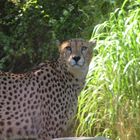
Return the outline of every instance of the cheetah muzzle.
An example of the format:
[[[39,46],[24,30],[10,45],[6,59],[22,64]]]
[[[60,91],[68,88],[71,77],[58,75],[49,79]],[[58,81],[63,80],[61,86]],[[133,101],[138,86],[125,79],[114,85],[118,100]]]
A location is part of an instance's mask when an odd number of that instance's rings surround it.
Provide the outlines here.
[[[12,139],[15,138],[24,138],[33,137],[39,140],[49,140],[56,137],[62,137],[64,131],[67,127],[69,121],[74,115],[76,111],[77,105],[77,99],[80,92],[84,86],[84,82],[88,71],[89,64],[91,60],[92,56],[92,47],[96,43],[91,43],[81,39],[72,39],[62,43],[59,48],[60,56],[57,61],[48,61],[37,68],[29,72],[21,74],[16,74],[5,72],[0,72],[0,140],[4,140],[8,138]]]

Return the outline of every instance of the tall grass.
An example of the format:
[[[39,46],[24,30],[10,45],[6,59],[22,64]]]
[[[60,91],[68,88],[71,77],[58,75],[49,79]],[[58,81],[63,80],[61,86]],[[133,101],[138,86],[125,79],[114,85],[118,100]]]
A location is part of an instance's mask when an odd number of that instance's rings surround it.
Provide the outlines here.
[[[86,86],[79,98],[79,103],[77,117],[79,124],[76,129],[76,135],[93,136],[98,135],[102,135],[110,138],[113,140],[140,140],[140,1],[138,0],[133,1],[129,0],[125,0],[121,8],[116,9],[113,13],[110,14],[110,19],[102,24],[96,26],[93,31],[92,38],[96,38],[98,43],[95,49],[99,52],[93,59],[90,70],[87,80]]]

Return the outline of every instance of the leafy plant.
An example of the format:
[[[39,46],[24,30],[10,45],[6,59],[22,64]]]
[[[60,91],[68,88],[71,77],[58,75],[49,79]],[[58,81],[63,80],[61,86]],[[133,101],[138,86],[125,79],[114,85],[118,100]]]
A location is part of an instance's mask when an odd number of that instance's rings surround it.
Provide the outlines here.
[[[72,1],[73,0],[65,1],[43,0],[44,1],[38,0],[1,0],[0,11],[0,33],[1,31],[0,37],[5,39],[0,41],[0,46],[2,51],[2,55],[0,57],[0,68],[5,71],[10,71],[19,72],[26,71],[35,65],[47,59],[54,59],[58,57],[58,53],[56,45],[57,40],[62,41],[71,38],[82,38],[89,39],[93,28],[96,24],[102,21],[107,17],[108,13],[122,1],[102,0],[96,1],[98,0],[84,1],[86,0],[78,1],[80,0]]]

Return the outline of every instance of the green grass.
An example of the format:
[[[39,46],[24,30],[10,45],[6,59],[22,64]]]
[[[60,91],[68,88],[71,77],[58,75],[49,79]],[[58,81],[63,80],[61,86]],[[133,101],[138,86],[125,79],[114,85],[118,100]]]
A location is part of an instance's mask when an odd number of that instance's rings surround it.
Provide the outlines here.
[[[92,38],[97,40],[97,44],[96,49],[98,53],[93,59],[90,70],[87,80],[86,86],[79,98],[79,103],[77,116],[78,124],[76,128],[76,136],[93,136],[102,135],[110,138],[113,140],[140,140],[140,7],[140,0],[131,1],[129,0],[125,0],[121,8],[116,9],[113,13],[110,14],[110,19],[101,24],[96,26],[93,31]]]

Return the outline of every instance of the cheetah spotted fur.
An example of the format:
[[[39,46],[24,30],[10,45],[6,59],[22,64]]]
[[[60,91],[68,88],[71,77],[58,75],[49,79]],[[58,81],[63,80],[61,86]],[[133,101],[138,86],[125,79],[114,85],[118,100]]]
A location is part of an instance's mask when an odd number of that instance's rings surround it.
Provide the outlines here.
[[[88,71],[89,64],[91,60],[92,56],[92,47],[96,44],[80,39],[72,39],[62,43],[59,48],[60,56],[57,61],[52,62],[48,61],[37,68],[29,72],[21,74],[17,74],[5,72],[0,72],[0,140],[7,140],[8,138],[33,137],[37,138],[37,140],[49,140],[58,137],[62,137],[64,130],[66,130],[69,120],[72,118],[76,111],[77,103],[77,99],[80,92],[84,86],[84,82]]]

